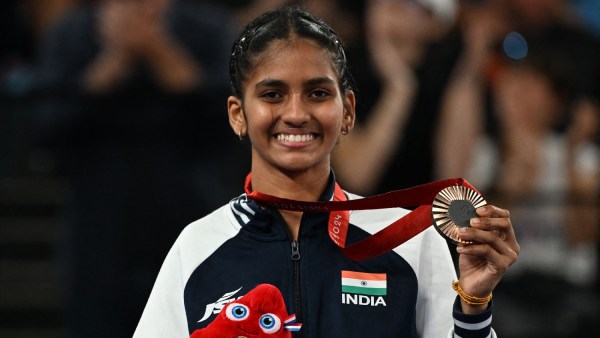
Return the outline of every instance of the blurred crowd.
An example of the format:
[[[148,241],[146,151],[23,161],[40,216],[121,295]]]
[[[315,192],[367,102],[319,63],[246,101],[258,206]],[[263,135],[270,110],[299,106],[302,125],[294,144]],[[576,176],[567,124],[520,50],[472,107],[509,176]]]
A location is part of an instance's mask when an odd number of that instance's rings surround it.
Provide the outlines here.
[[[599,281],[600,149],[600,3],[596,0],[220,0],[13,0],[0,3],[2,31],[0,49],[0,176],[31,174],[63,177],[68,184],[69,198],[62,211],[65,234],[56,245],[65,305],[64,324],[68,337],[131,337],[164,256],[183,227],[241,193],[243,180],[249,169],[249,143],[238,140],[227,124],[225,99],[229,94],[228,59],[233,39],[246,22],[267,9],[299,3],[334,27],[342,36],[357,86],[358,127],[340,141],[333,160],[336,177],[346,189],[366,196],[451,177],[464,177],[482,192],[489,202],[509,209],[523,253],[496,292],[494,327],[502,337],[581,337],[600,333],[596,320],[600,312]]]

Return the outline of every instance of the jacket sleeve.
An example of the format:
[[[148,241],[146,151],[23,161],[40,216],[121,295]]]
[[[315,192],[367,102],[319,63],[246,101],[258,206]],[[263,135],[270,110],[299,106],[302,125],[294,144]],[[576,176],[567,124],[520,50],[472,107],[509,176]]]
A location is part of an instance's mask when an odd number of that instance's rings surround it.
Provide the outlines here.
[[[453,315],[454,324],[453,328],[448,336],[450,338],[496,338],[496,335],[491,326],[492,320],[493,302],[490,302],[487,310],[482,313],[473,315],[464,314],[461,309],[459,296],[457,296],[455,300],[452,313]]]
[[[189,337],[187,321],[184,303],[184,288],[185,282],[182,277],[181,256],[179,248],[176,243],[167,256],[160,271],[148,301],[133,337],[140,338]]]
[[[456,338],[454,330],[451,330],[448,335],[447,338]],[[491,332],[489,338],[498,338],[498,337],[493,329],[491,329]]]

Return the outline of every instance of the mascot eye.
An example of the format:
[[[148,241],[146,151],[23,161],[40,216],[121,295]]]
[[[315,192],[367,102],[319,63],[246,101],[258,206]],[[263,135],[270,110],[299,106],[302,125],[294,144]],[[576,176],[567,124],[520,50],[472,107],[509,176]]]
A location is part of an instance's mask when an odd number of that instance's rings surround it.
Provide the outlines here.
[[[278,316],[275,315],[270,313],[269,313],[262,315],[259,320],[259,324],[264,333],[270,334],[278,332],[281,327],[281,321]]]
[[[232,303],[227,307],[226,312],[226,317],[233,321],[241,321],[246,319],[249,315],[249,311],[248,307],[242,304],[236,303]]]

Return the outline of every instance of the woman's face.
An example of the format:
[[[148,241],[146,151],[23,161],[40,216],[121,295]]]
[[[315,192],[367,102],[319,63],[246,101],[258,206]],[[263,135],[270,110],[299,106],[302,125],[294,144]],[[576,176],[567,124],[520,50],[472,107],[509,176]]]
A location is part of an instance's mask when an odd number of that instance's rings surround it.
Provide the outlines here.
[[[508,67],[498,78],[495,95],[496,107],[500,113],[499,118],[505,130],[518,131],[545,131],[551,128],[560,111],[561,103],[558,93],[556,93],[547,77],[531,69],[520,67]]]
[[[247,133],[252,143],[252,170],[276,170],[291,173],[306,172],[314,169],[330,171],[330,154],[336,144],[342,130],[346,131],[352,128],[354,120],[354,94],[343,95],[339,87],[339,80],[327,51],[311,40],[303,38],[296,38],[291,41],[275,40],[265,51],[260,54],[253,70],[248,76],[243,88],[244,92],[243,100],[230,96],[228,103],[231,124],[235,132]]]

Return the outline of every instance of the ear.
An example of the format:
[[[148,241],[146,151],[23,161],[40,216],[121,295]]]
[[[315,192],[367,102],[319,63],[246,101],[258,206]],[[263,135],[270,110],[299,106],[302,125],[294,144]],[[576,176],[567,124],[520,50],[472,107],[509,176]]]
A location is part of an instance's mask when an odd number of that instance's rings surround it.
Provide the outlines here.
[[[231,96],[227,99],[229,122],[235,134],[241,138],[247,135],[247,126],[245,118],[243,111],[243,106],[242,101],[239,97]]]
[[[344,99],[344,108],[342,126],[343,130],[349,133],[353,129],[355,121],[355,114],[356,100],[355,93],[351,90],[349,90]]]

